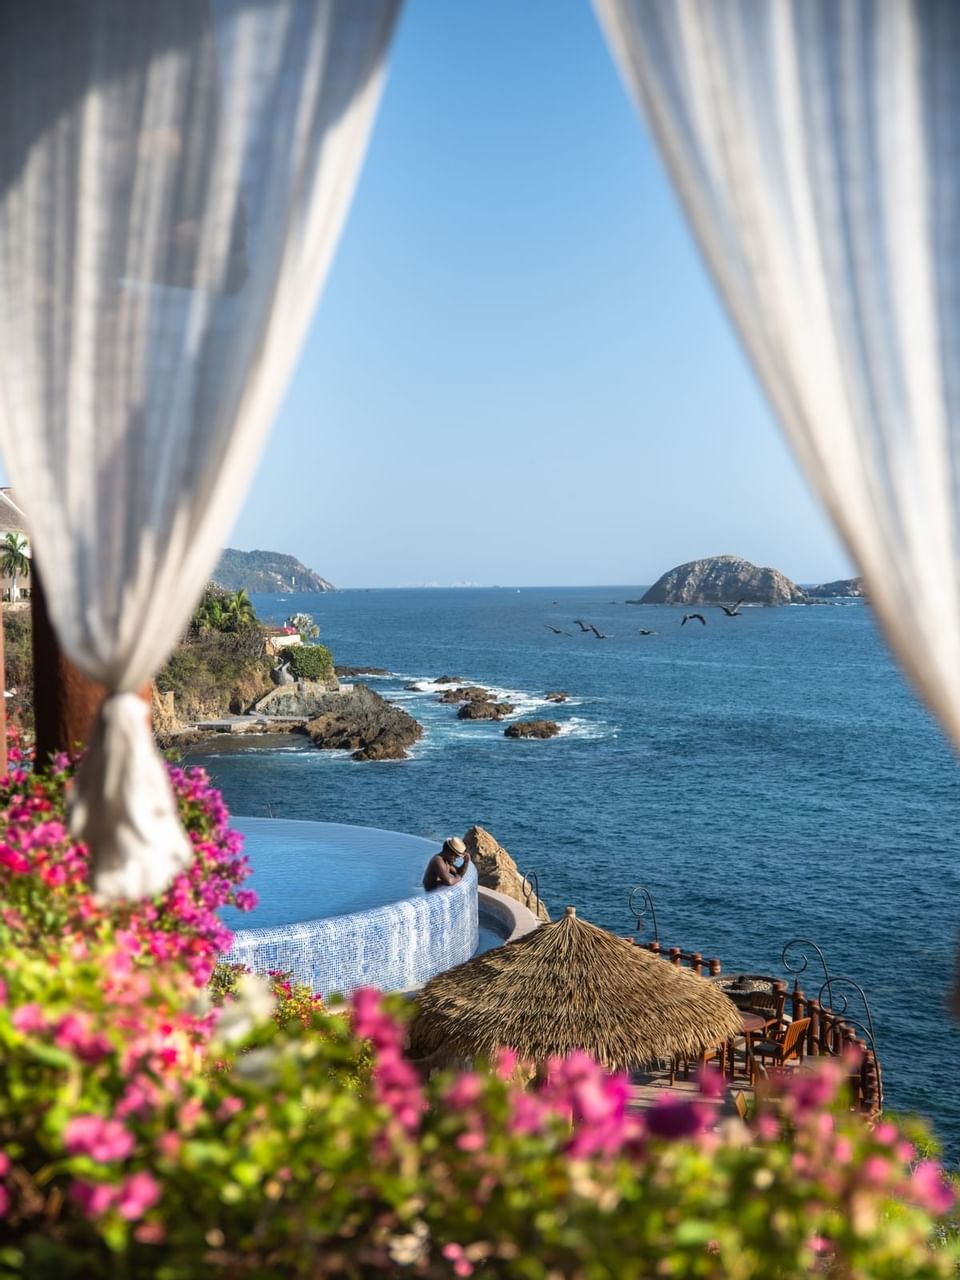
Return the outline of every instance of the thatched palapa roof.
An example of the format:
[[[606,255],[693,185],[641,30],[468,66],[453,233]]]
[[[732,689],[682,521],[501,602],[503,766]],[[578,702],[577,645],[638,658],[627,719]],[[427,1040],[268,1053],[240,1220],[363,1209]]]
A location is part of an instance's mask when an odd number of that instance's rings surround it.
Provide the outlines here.
[[[740,1032],[741,1016],[733,1002],[714,986],[692,972],[674,966],[627,941],[577,917],[571,906],[562,919],[439,975],[427,983],[418,997],[419,1011],[410,1029],[411,1051],[420,1058],[434,1055],[453,1060],[491,1055],[499,1048],[512,1048],[523,1058],[539,1061],[584,1049],[610,1070],[621,1070],[682,1053],[691,1056]]]

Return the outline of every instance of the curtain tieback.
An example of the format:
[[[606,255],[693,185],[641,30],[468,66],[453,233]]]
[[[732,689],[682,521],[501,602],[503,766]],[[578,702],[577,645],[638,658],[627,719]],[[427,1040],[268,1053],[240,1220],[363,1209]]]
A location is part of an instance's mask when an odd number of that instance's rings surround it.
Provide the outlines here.
[[[94,891],[105,899],[135,899],[155,896],[166,888],[172,879],[192,862],[193,849],[179,822],[176,801],[165,767],[154,748],[147,707],[137,693],[115,691],[102,702],[86,754],[77,773],[69,814],[71,835],[87,844],[92,852],[91,880]]]

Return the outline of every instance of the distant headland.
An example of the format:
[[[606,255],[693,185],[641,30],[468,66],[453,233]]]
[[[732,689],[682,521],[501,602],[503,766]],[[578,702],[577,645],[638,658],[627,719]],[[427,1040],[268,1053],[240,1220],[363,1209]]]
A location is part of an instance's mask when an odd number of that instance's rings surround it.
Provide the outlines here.
[[[216,584],[230,591],[246,590],[252,592],[284,594],[334,591],[334,585],[290,555],[265,550],[242,551],[228,548],[224,550],[213,576]]]

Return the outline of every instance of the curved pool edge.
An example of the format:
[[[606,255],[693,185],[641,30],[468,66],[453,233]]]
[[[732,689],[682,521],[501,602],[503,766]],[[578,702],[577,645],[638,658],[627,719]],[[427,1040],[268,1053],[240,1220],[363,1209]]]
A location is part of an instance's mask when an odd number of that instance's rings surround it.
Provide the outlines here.
[[[221,957],[227,963],[242,963],[257,973],[281,969],[325,998],[367,986],[390,992],[417,988],[437,974],[467,960],[477,951],[479,935],[477,872],[472,863],[465,878],[455,885],[368,910],[288,924],[236,930],[231,948]]]

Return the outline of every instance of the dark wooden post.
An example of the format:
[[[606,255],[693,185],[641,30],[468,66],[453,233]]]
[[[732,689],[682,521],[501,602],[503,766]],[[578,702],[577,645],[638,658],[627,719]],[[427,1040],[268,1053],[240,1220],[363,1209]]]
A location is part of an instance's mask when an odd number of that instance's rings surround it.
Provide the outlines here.
[[[815,1055],[820,1053],[822,1049],[821,1038],[821,1010],[819,1002],[812,998],[807,1004],[807,1015],[811,1020],[808,1030],[808,1053]]]
[[[34,674],[34,703],[37,763],[41,766],[60,750],[72,756],[78,754],[86,745],[99,708],[107,692],[105,687],[90,680],[62,653],[51,624],[39,572],[34,565],[31,576],[32,636]],[[152,686],[148,683],[139,693],[149,709]]]
[[[803,991],[796,985],[792,991],[793,1019],[795,1021],[802,1019],[805,1015],[806,1000]]]
[[[670,962],[676,966],[679,967],[681,963],[681,949],[678,947],[670,947],[668,953]]]
[[[698,952],[694,952],[691,957],[691,966],[694,972],[699,976],[702,971],[703,961],[702,954]]]
[[[713,956],[708,962],[710,976],[717,976],[721,974],[721,962],[719,958]]]

